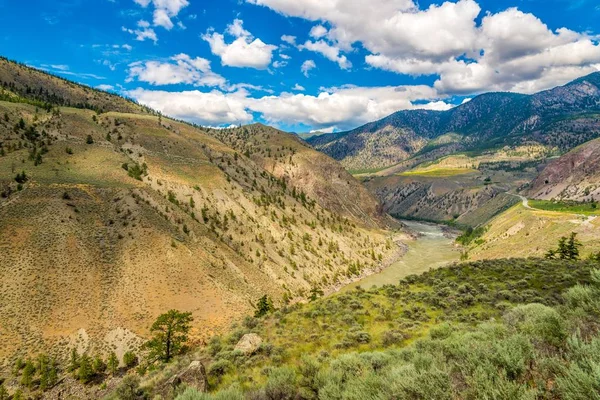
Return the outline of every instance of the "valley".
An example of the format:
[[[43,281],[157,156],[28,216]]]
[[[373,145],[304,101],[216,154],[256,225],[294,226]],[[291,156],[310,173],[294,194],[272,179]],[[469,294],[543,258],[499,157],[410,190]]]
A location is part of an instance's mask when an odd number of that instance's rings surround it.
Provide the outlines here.
[[[204,127],[175,119],[115,95],[83,86],[0,58],[0,338],[0,388],[34,398],[68,398],[216,400],[371,399],[374,385],[389,398],[565,398],[581,364],[577,346],[590,346],[598,340],[597,301],[600,242],[598,121],[595,115],[600,91],[597,73],[538,95],[487,94],[446,112],[403,111],[350,132],[300,137],[260,123],[224,128]],[[177,354],[155,359],[157,324],[172,315],[187,319]],[[56,376],[48,385],[48,370]]]

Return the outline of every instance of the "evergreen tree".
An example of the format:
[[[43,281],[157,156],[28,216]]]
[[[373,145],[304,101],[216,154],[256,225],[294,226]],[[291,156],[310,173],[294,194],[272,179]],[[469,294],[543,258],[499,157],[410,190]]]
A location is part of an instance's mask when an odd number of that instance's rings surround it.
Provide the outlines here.
[[[94,375],[92,364],[90,357],[84,354],[80,358],[79,363],[79,367],[77,375],[79,380],[83,383],[87,383],[90,382]]]
[[[579,260],[580,256],[580,252],[579,249],[582,245],[577,239],[577,233],[573,232],[572,232],[566,244],[566,253],[567,259],[572,260]]]
[[[159,316],[150,329],[154,336],[151,340],[146,343],[145,347],[150,350],[150,361],[160,360],[168,363],[174,356],[182,351],[188,339],[188,333],[191,327],[190,325],[193,320],[191,313],[183,313],[176,310],[171,310],[166,313]]]
[[[131,368],[135,366],[138,362],[138,357],[131,351],[129,351],[123,354],[123,361],[126,367],[127,368]]]
[[[33,383],[33,379],[36,370],[34,365],[29,359],[26,363],[22,373],[21,380],[20,384],[26,387],[31,388],[31,387]]]
[[[0,400],[9,400],[9,396],[8,391],[7,391],[2,383],[0,383]]]
[[[76,349],[74,347],[71,352],[69,365],[68,368],[68,372],[72,372],[76,371],[79,367],[79,356]]]
[[[255,313],[255,317],[258,318],[268,314],[269,313],[273,311],[274,311],[274,306],[272,301],[270,297],[266,295],[264,295],[264,296],[260,298],[257,304],[257,309]]]
[[[92,366],[95,373],[98,374],[104,373],[106,369],[106,365],[99,355],[95,355],[97,356],[94,358]]]
[[[111,352],[107,361],[108,372],[109,371],[113,376],[117,373],[119,365],[119,361],[115,352]]]

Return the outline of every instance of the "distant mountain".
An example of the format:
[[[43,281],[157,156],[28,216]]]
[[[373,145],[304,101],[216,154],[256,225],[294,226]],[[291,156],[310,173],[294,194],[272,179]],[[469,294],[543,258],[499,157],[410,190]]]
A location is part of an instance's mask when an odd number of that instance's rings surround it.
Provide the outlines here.
[[[414,157],[420,160],[433,159],[459,151],[499,148],[507,145],[514,146],[532,142],[563,151],[567,151],[589,140],[600,136],[600,72],[576,80],[566,85],[532,95],[509,93],[491,93],[478,96],[469,102],[450,110],[441,112],[421,110],[401,111],[380,120],[347,132],[329,134],[306,139],[315,148],[342,162],[347,169],[354,170],[377,169],[388,167]],[[438,140],[450,134],[450,140]]]

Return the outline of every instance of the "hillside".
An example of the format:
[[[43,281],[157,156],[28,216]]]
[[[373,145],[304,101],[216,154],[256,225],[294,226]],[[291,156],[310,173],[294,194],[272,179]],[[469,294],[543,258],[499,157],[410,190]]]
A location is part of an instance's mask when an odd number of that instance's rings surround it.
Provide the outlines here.
[[[494,216],[520,201],[510,193],[527,186],[537,176],[540,165],[545,165],[547,154],[543,146],[529,146],[507,147],[500,150],[483,152],[479,154],[461,153],[442,157],[430,162],[424,162],[408,169],[394,167],[375,173],[359,175],[368,189],[379,199],[385,212],[400,218],[427,220],[475,227],[485,223]]]
[[[526,208],[523,204],[516,205],[495,217],[485,225],[482,235],[476,238],[466,251],[470,259],[481,260],[503,258],[508,254],[514,257],[542,257],[563,236],[569,236],[571,232],[577,233],[578,240],[583,243],[585,251],[582,256],[586,257],[592,253],[600,251],[600,225],[599,212],[563,211],[553,211],[540,208],[530,200]]]
[[[600,199],[600,140],[593,140],[574,149],[548,165],[532,184],[529,193],[534,198],[548,200],[554,199],[559,200],[587,201]]]
[[[374,398],[407,399],[532,399],[539,398],[576,399],[593,398],[599,389],[592,366],[599,361],[597,320],[599,283],[597,263],[532,259],[507,259],[466,263],[406,278],[397,284],[368,290],[356,290],[317,300],[309,304],[286,307],[265,318],[248,318],[225,335],[213,338],[206,347],[181,359],[179,363],[161,368],[142,378],[142,385],[149,396],[158,393],[181,400],[256,399],[367,399]],[[200,360],[206,365],[208,394],[184,386],[177,391],[161,392],[165,382],[188,365],[191,360]],[[263,341],[253,352],[244,353],[235,346],[241,338],[251,333]]]
[[[193,312],[195,320],[193,339],[199,342],[249,312],[260,296],[269,294],[278,305],[306,298],[312,287],[330,291],[395,259],[401,250],[394,242],[397,238],[383,228],[386,221],[373,198],[334,161],[303,144],[293,136],[258,125],[226,131],[232,137],[245,137],[253,144],[249,151],[216,139],[225,132],[209,131],[162,117],[125,100],[2,60],[0,69],[3,85],[0,111],[0,290],[3,299],[0,305],[1,367],[11,364],[15,357],[49,349],[60,358],[66,357],[65,347],[102,354],[113,348],[120,355],[139,344],[156,316],[172,308]]]
[[[89,109],[101,112],[123,112],[141,114],[149,114],[151,110],[115,95],[87,87],[21,64],[15,63],[0,56],[0,85],[1,89],[0,100],[27,102],[43,108],[47,106],[62,106]]]
[[[430,160],[459,151],[469,151],[532,144],[544,146],[549,150],[556,149],[567,151],[600,135],[600,73],[596,73],[572,82],[564,86],[532,95],[525,95],[509,93],[491,93],[478,96],[465,104],[444,112],[418,110],[414,111],[401,111],[379,121],[373,122],[352,131],[325,135],[307,139],[313,146],[338,160],[349,170],[360,171],[386,168],[411,158],[423,161]],[[439,137],[452,133],[451,140],[438,141]]]

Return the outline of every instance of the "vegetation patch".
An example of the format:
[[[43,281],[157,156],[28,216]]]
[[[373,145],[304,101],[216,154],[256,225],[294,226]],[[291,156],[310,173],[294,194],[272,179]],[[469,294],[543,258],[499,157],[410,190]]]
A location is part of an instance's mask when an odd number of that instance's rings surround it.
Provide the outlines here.
[[[404,176],[421,176],[438,178],[449,177],[468,174],[479,172],[475,169],[467,168],[441,168],[439,169],[413,170],[400,173],[399,175]]]
[[[596,201],[584,202],[562,201],[533,200],[529,200],[529,205],[533,208],[548,211],[571,213],[589,215],[600,215],[600,208]]]

